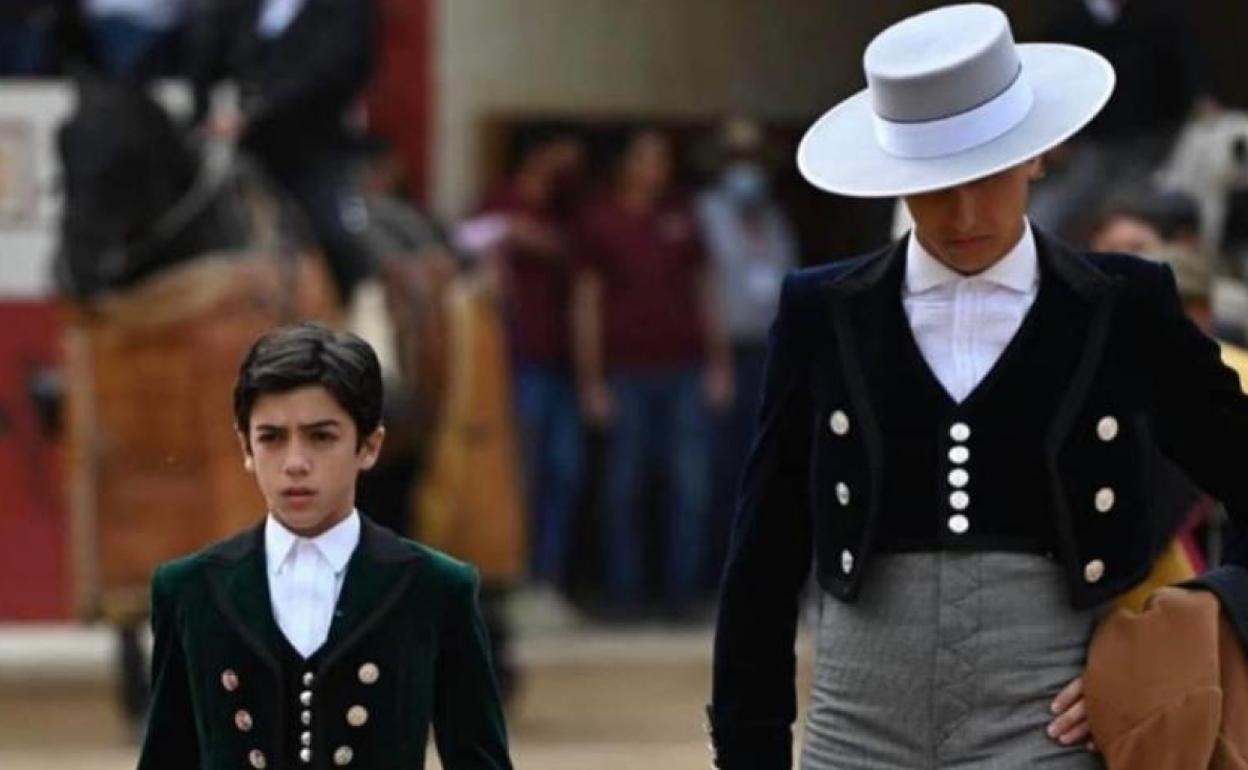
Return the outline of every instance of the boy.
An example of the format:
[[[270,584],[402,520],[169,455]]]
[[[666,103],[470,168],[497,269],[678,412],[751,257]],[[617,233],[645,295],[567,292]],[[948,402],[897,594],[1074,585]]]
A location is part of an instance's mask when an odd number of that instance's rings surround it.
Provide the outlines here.
[[[477,578],[470,567],[372,524],[352,507],[357,475],[374,465],[384,437],[380,367],[374,351],[359,338],[310,323],[271,330],[254,344],[243,361],[234,390],[235,421],[246,467],[255,477],[269,509],[265,520],[249,531],[158,568],[153,578],[153,701],[138,770],[181,768],[422,768],[430,725],[446,770],[510,769],[503,717],[489,661],[486,636],[476,605]]]

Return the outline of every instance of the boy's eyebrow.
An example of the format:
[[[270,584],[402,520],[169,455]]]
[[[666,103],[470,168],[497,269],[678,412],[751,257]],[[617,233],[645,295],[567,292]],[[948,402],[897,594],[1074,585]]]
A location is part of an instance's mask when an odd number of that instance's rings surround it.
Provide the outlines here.
[[[332,418],[309,423],[301,424],[298,426],[300,430],[309,431],[329,427],[338,427],[341,423],[337,420]]]
[[[337,420],[332,418],[308,423],[299,424],[297,428],[303,431],[308,431],[330,427],[339,427],[341,423]],[[258,424],[254,427],[258,431],[284,431],[288,428],[282,425]]]

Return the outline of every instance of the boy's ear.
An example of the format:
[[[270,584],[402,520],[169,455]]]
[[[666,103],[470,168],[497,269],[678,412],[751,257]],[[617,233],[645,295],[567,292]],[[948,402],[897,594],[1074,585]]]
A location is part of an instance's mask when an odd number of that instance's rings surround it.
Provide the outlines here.
[[[243,460],[244,468],[249,472],[254,472],[254,460],[249,445],[247,436],[241,431],[236,429],[236,436],[239,442],[240,448],[243,455]]]
[[[359,451],[360,464],[360,470],[369,470],[376,464],[385,436],[385,426],[379,425],[364,441]]]

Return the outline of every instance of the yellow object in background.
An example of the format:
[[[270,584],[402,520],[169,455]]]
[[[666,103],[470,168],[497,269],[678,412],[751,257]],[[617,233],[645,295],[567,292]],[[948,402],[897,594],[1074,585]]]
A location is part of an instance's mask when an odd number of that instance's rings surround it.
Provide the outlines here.
[[[1116,606],[1138,612],[1142,611],[1145,600],[1158,588],[1176,584],[1190,579],[1196,576],[1195,567],[1178,539],[1172,541],[1158,559],[1148,577],[1129,592],[1120,596],[1115,601]],[[1239,375],[1242,389],[1248,393],[1248,350],[1222,342],[1222,357],[1227,366],[1235,370]]]
[[[1153,569],[1145,580],[1126,593],[1119,596],[1115,601],[1115,606],[1137,612],[1143,612],[1145,602],[1157,589],[1186,581],[1196,577],[1196,571],[1181,543],[1174,538],[1154,564]]]
[[[1226,343],[1222,343],[1222,359],[1228,366],[1236,371],[1239,375],[1241,383],[1241,388],[1248,393],[1248,350],[1232,345]]]

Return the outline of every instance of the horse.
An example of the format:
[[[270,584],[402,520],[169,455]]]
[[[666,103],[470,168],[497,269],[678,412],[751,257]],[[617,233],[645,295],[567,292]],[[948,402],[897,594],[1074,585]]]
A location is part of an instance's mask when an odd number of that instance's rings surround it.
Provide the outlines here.
[[[78,81],[76,109],[58,131],[56,141],[62,172],[63,209],[59,245],[54,261],[55,281],[61,293],[80,302],[110,291],[124,290],[161,270],[211,252],[239,252],[247,247],[252,237],[250,216],[238,187],[239,178],[228,169],[207,162],[172,116],[141,87],[124,81],[95,79]]]

